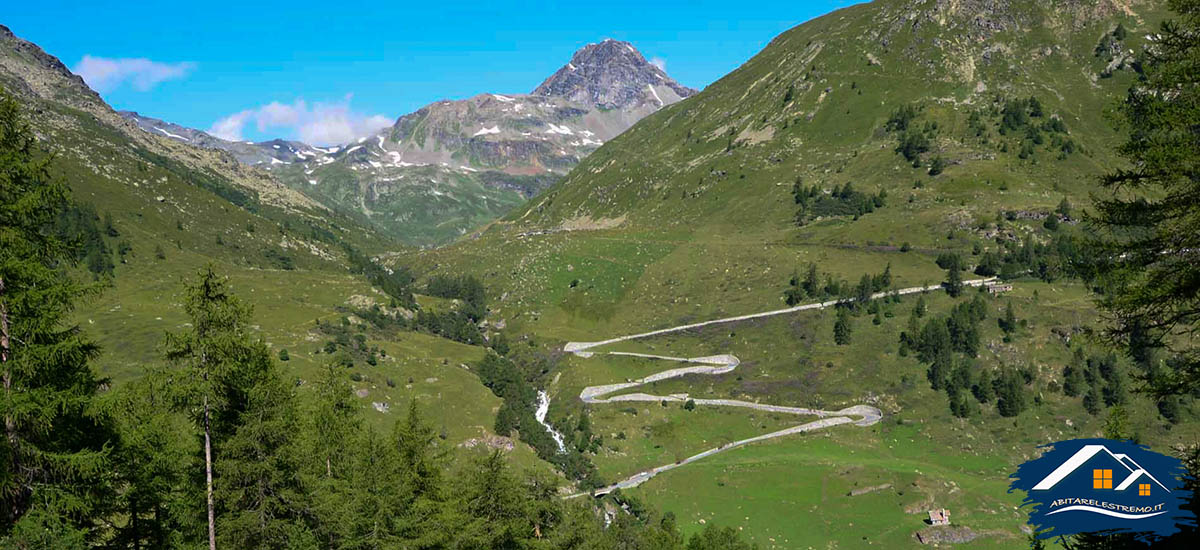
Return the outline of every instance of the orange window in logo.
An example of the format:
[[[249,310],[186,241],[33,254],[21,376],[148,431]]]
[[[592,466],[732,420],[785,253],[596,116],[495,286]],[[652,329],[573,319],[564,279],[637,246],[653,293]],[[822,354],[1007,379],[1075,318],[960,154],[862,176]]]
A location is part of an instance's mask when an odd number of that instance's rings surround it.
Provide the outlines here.
[[[1150,484],[1139,484],[1138,491],[1139,496],[1150,496]]]
[[[1112,469],[1093,469],[1093,489],[1112,489]]]

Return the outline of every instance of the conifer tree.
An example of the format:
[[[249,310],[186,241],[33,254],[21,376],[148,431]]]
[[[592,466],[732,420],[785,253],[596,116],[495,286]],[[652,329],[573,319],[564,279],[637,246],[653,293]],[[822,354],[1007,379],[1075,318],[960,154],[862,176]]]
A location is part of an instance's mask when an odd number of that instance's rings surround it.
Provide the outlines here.
[[[952,297],[957,297],[961,295],[963,290],[963,282],[960,264],[956,263],[947,269],[947,279],[944,284],[948,295]]]
[[[114,548],[167,548],[197,541],[204,528],[204,521],[198,512],[201,499],[194,493],[189,473],[196,462],[198,444],[189,432],[189,420],[183,415],[170,411],[170,377],[155,369],[141,379],[128,383],[112,394],[106,407],[114,419],[121,437],[114,449],[113,469],[118,489],[113,511],[125,519],[115,524],[108,545]]]
[[[927,377],[933,390],[941,390],[946,388],[948,378],[954,363],[954,358],[948,347],[938,349],[927,370]]]
[[[855,290],[855,308],[865,307],[867,303],[871,301],[874,288],[874,284],[871,276],[865,273],[861,278]]]
[[[1095,203],[1096,244],[1102,247],[1095,255],[1097,271],[1106,288],[1099,305],[1117,319],[1108,334],[1117,341],[1128,341],[1136,328],[1147,331],[1154,342],[1166,347],[1178,358],[1166,372],[1147,380],[1155,393],[1185,395],[1200,390],[1200,349],[1194,336],[1200,321],[1200,264],[1194,255],[1200,244],[1200,154],[1200,65],[1200,0],[1172,0],[1167,4],[1175,13],[1156,33],[1154,43],[1139,60],[1140,77],[1130,89],[1120,109],[1129,137],[1117,150],[1129,163],[1102,179],[1109,193]],[[1187,336],[1173,339],[1172,334]]]
[[[997,410],[1001,416],[1010,417],[1019,415],[1026,408],[1026,395],[1024,389],[1024,382],[1021,375],[1014,370],[1007,370],[997,380]]]
[[[396,474],[398,460],[396,451],[385,438],[372,429],[366,429],[357,443],[354,464],[350,471],[350,490],[348,499],[341,504],[347,509],[344,518],[325,517],[329,524],[322,531],[333,533],[334,540],[341,540],[343,548],[359,550],[383,549],[398,546],[399,542],[394,522],[403,512],[401,508],[402,483]]]
[[[74,548],[95,536],[90,528],[104,513],[112,497],[107,470],[113,433],[110,420],[95,409],[95,398],[101,383],[89,365],[99,350],[70,319],[74,303],[90,289],[63,275],[74,259],[69,244],[47,230],[68,205],[68,189],[48,174],[49,158],[40,152],[34,136],[14,100],[0,93],[0,381],[3,393],[0,403],[4,434],[0,439],[0,546]]]
[[[397,467],[396,474],[401,483],[403,497],[399,505],[407,512],[398,522],[399,532],[409,538],[416,538],[415,533],[434,533],[443,529],[439,512],[444,506],[446,498],[443,476],[446,456],[445,451],[439,448],[439,439],[435,430],[424,421],[415,399],[410,401],[406,418],[397,422],[393,430],[392,445],[397,454]]]
[[[305,497],[299,475],[300,448],[296,436],[299,427],[292,384],[287,384],[279,374],[267,347],[261,341],[252,343],[237,374],[236,385],[227,389],[227,393],[240,394],[234,407],[227,407],[223,414],[236,417],[221,420],[228,432],[217,445],[215,463],[219,469],[215,496],[220,530],[219,537],[223,547],[250,550],[290,547],[303,548],[316,541],[299,519]]]
[[[805,276],[802,287],[806,294],[811,297],[816,297],[820,288],[819,275],[818,277],[817,266],[814,264],[810,264]]]
[[[329,362],[322,369],[312,384],[312,401],[309,407],[306,422],[302,424],[306,438],[304,443],[305,459],[301,467],[303,483],[311,504],[311,513],[315,518],[314,537],[322,547],[339,548],[345,540],[347,529],[354,511],[346,502],[352,500],[351,482],[357,463],[356,449],[362,451],[364,432],[360,410],[352,398],[352,388],[345,378],[344,371],[337,363]]]
[[[915,346],[919,340],[921,327],[919,321],[920,317],[917,315],[917,311],[914,307],[910,312],[905,331],[902,334],[902,342],[910,346]]]
[[[916,346],[919,353],[919,357],[922,362],[931,363],[938,357],[943,354],[949,355],[952,350],[951,336],[945,320],[940,317],[928,320],[922,329]]]
[[[462,506],[468,519],[461,529],[461,535],[467,547],[484,548],[515,548],[523,546],[522,542],[534,535],[534,529],[528,517],[530,503],[524,498],[524,492],[517,478],[513,475],[499,450],[494,450],[482,459],[477,460],[474,471],[464,482]]]
[[[1092,384],[1082,399],[1082,403],[1086,411],[1093,415],[1097,415],[1101,409],[1102,399],[1098,385]]]
[[[995,395],[993,378],[989,369],[985,368],[980,371],[978,380],[972,388],[972,392],[979,403],[984,404],[988,403],[993,399]]]
[[[892,283],[891,264],[890,262],[886,265],[885,269],[879,277],[877,287],[878,290],[884,290],[891,287]]]
[[[283,398],[269,389],[254,387],[259,383],[270,383],[274,374],[269,352],[261,342],[252,342],[246,329],[250,321],[250,309],[231,293],[227,281],[208,266],[200,271],[196,280],[186,286],[184,308],[191,320],[191,327],[184,333],[168,333],[165,342],[166,357],[180,375],[176,388],[177,406],[191,414],[203,437],[203,460],[205,467],[205,487],[208,521],[209,550],[216,549],[216,504],[213,486],[215,438],[234,434],[241,416],[254,399],[265,400]],[[264,402],[253,403],[266,407]]]
[[[1004,317],[996,319],[1001,330],[1006,334],[1006,337],[1014,333],[1017,327],[1017,321],[1011,300],[1009,301],[1006,306]]]
[[[839,307],[837,310],[837,315],[833,330],[835,343],[838,345],[848,345],[851,340],[851,321],[848,307]]]

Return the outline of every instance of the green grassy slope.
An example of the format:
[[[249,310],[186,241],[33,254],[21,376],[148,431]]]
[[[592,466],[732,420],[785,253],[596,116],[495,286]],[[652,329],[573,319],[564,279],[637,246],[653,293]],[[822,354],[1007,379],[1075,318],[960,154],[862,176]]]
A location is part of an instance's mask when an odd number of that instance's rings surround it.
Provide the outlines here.
[[[883,0],[843,9],[783,33],[754,58],[698,95],[654,114],[592,154],[558,184],[482,233],[445,248],[420,253],[414,265],[424,273],[471,272],[481,276],[497,298],[493,316],[506,319],[512,330],[560,342],[597,340],[713,318],[781,308],[790,274],[810,264],[851,283],[890,264],[896,288],[934,283],[946,275],[933,261],[940,252],[957,251],[972,265],[1012,240],[1049,243],[1057,233],[1079,233],[1078,220],[1099,175],[1121,163],[1111,151],[1120,138],[1103,114],[1137,76],[1127,54],[1139,52],[1165,13],[1159,2],[986,3]],[[878,326],[869,314],[855,317],[852,344],[833,344],[833,312],[810,312],[609,346],[614,349],[681,356],[732,352],[744,362],[733,374],[662,381],[647,391],[837,409],[853,403],[875,402],[888,416],[871,429],[847,427],[750,446],[666,473],[631,492],[702,527],[701,520],[741,526],[764,548],[912,546],[925,509],[944,505],[979,535],[978,547],[1022,545],[1020,496],[1006,494],[1007,474],[1045,442],[1101,434],[1107,411],[1089,415],[1078,398],[1061,393],[1062,373],[1076,346],[1096,355],[1107,351],[1087,334],[1099,321],[1085,285],[1062,277],[1048,283],[1025,274],[1008,295],[990,298],[975,372],[1028,371],[1029,408],[1014,418],[999,416],[993,401],[970,419],[951,416],[945,392],[931,391],[924,364],[899,354],[899,338],[916,298],[891,305]],[[553,398],[550,419],[566,428],[585,412],[605,443],[591,458],[609,481],[797,420],[736,411],[684,411],[652,404],[582,406],[577,397],[582,387],[643,376],[666,366],[627,358],[569,357],[545,381]],[[860,216],[811,211],[800,226],[792,190],[797,180],[828,192],[850,183],[860,192],[886,192],[886,204]],[[1126,406],[1139,437],[1159,450],[1200,435],[1194,402],[1174,425],[1145,397],[1133,396]],[[930,141],[916,164],[896,151],[903,131],[887,129],[889,119],[905,105],[916,111],[908,126]],[[1033,96],[1041,105],[1039,115],[1005,126],[1005,107]],[[1007,343],[995,321],[1009,301],[1026,325]],[[1076,209],[1055,231],[1042,224],[1065,197]],[[948,314],[963,299],[927,295],[932,316]],[[854,487],[883,484],[892,488],[860,496],[845,496]]]
[[[164,363],[159,348],[167,331],[180,331],[186,321],[182,306],[183,284],[209,263],[231,279],[234,291],[254,308],[255,330],[274,349],[289,350],[285,370],[299,381],[310,379],[333,358],[320,350],[331,337],[317,329],[315,321],[338,324],[344,319],[360,320],[354,312],[391,301],[360,274],[352,274],[346,250],[348,246],[372,255],[384,251],[402,255],[411,250],[352,218],[324,208],[271,179],[266,173],[238,165],[230,156],[147,134],[121,118],[56,60],[29,43],[0,32],[0,92],[15,98],[47,153],[52,156],[50,171],[70,186],[74,202],[87,204],[113,228],[103,236],[113,271],[96,278],[103,283],[95,296],[80,305],[75,315],[82,329],[102,347],[95,364],[100,373],[118,385]],[[414,398],[424,406],[425,414],[452,446],[489,435],[500,401],[462,365],[479,361],[485,350],[420,333],[363,328],[366,344],[381,350],[376,365],[358,359],[346,370],[371,421],[388,428]],[[544,467],[529,448],[518,443],[509,456],[525,466]],[[95,277],[82,265],[71,274],[83,278]]]
[[[296,190],[366,226],[392,236],[406,244],[424,246],[443,244],[500,217],[524,202],[523,192],[535,193],[559,177],[553,174],[538,176],[511,176],[497,172],[474,173],[433,166],[364,170],[344,158],[306,170],[305,165],[272,166],[272,173]]]
[[[1078,207],[1086,205],[1097,175],[1119,163],[1111,150],[1119,138],[1103,114],[1136,77],[1128,67],[1103,78],[1109,55],[1096,52],[1120,23],[1127,30],[1121,49],[1138,51],[1164,14],[1159,3],[1076,5],[1050,10],[1031,2],[1010,2],[989,11],[969,1],[946,8],[937,3],[883,1],[840,10],[782,34],[757,56],[695,97],[655,113],[590,156],[562,182],[480,234],[416,258],[423,270],[469,270],[483,275],[500,300],[499,310],[536,329],[565,339],[594,331],[620,331],[669,325],[678,320],[768,309],[781,300],[780,286],[791,271],[810,262],[852,281],[891,262],[899,286],[937,280],[944,274],[929,260],[941,251],[998,250],[998,240],[1047,236],[1040,223],[1065,197]],[[859,191],[887,193],[887,205],[863,216],[819,216],[798,227],[792,189],[796,180],[829,191],[851,182]],[[1024,131],[1000,131],[1004,101],[1037,96],[1045,112],[1035,123],[1061,119],[1068,133],[1044,136],[1031,155],[1021,159]],[[895,151],[898,133],[884,130],[893,112],[908,105],[919,110],[912,127],[938,124],[919,169]],[[935,156],[949,163],[939,175],[928,175]],[[1064,156],[1055,139],[1075,142],[1074,152]],[[979,113],[982,135],[971,127],[971,114]]]

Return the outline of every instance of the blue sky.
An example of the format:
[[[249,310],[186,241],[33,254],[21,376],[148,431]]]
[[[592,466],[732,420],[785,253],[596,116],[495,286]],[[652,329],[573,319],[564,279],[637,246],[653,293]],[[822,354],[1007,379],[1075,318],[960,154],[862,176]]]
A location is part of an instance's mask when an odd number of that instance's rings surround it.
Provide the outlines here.
[[[668,74],[687,86],[702,88],[743,63],[785,29],[853,2],[841,1],[670,2],[474,3],[457,1],[393,2],[243,2],[214,10],[208,2],[125,2],[42,0],[9,4],[0,20],[21,37],[34,42],[78,72],[84,72],[110,104],[199,129],[213,129],[241,139],[300,138],[327,143],[383,123],[442,98],[458,99],[485,92],[526,93],[564,64],[578,47],[610,37],[630,41],[648,58],[664,60]]]

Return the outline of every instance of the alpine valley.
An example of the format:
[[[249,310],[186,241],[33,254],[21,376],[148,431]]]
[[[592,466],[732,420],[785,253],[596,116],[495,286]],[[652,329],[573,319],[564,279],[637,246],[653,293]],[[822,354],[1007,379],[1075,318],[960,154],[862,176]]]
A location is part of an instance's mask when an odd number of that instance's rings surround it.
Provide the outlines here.
[[[180,283],[210,265],[254,312],[244,332],[260,340],[305,408],[298,422],[337,442],[332,452],[288,455],[317,490],[356,495],[302,508],[295,532],[321,528],[317,518],[370,517],[310,547],[815,549],[924,547],[1026,548],[1034,532],[1008,477],[1049,442],[1092,437],[1131,439],[1158,452],[1186,455],[1200,439],[1200,408],[1195,391],[1156,396],[1142,391],[1175,368],[1169,347],[1104,338],[1112,320],[1097,303],[1113,281],[1102,276],[1094,223],[1102,176],[1130,167],[1118,108],[1146,75],[1146,58],[1162,41],[1162,22],[1177,16],[1164,0],[875,0],[829,13],[785,31],[734,71],[696,92],[675,82],[625,41],[590,43],[530,93],[489,93],[431,104],[356,142],[321,147],[294,141],[234,142],[137,113],[115,111],[56,58],[0,26],[0,90],[17,100],[53,176],[70,185],[73,205],[53,229],[84,237],[67,275],[100,284],[69,315],[101,349],[92,362],[109,397],[163,372],[165,333],[193,330],[195,298]],[[434,469],[409,453],[413,433],[456,471],[443,494],[404,493],[406,513],[447,520],[428,538],[407,537],[427,524],[392,522],[379,494],[390,486],[386,448],[426,475]],[[528,503],[453,485],[509,479],[488,469],[499,461],[534,475],[520,485]],[[191,457],[182,487],[198,486],[198,405],[170,417]],[[337,440],[322,418],[352,418],[391,436]],[[425,414],[427,432],[399,420],[413,403]],[[184,525],[186,547],[202,546],[197,525]],[[328,384],[334,379],[345,397],[326,407]],[[292,464],[272,457],[238,473],[252,479],[261,464]],[[462,501],[458,516],[425,512]],[[268,514],[216,525],[232,530]],[[123,510],[106,528],[124,528]],[[370,537],[386,530],[391,547]],[[182,505],[202,511],[199,495]],[[951,525],[932,524],[947,509]]]
[[[578,50],[569,62],[528,94],[483,93],[469,99],[439,101],[398,119],[393,126],[356,142],[328,147],[316,147],[293,141],[229,142],[201,132],[130,112],[120,113],[145,130],[206,148],[228,151],[242,163],[263,168],[283,183],[318,202],[413,245],[440,245],[500,216],[558,180],[588,154],[647,115],[697,92],[672,80],[627,42],[607,39]]]

